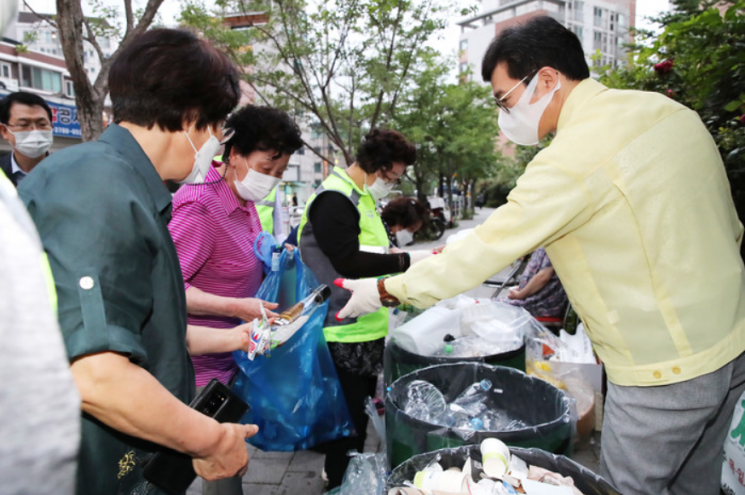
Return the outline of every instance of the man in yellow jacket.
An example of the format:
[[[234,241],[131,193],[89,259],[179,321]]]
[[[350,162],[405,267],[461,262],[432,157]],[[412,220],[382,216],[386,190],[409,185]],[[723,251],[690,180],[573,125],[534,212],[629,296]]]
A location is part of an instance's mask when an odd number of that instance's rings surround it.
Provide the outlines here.
[[[744,230],[735,211],[719,151],[696,113],[660,94],[609,89],[590,78],[581,44],[574,34],[546,16],[503,31],[491,44],[484,57],[481,76],[493,87],[501,130],[515,143],[529,145],[554,132],[553,143],[534,158],[504,204],[470,235],[400,275],[385,279],[346,280],[338,282],[355,293],[339,317],[347,317],[403,302],[422,308],[473,288],[522,255],[544,246],[608,373],[609,382],[602,439],[601,473],[624,494],[719,494],[722,446],[735,404],[745,386],[745,279],[739,248]]]

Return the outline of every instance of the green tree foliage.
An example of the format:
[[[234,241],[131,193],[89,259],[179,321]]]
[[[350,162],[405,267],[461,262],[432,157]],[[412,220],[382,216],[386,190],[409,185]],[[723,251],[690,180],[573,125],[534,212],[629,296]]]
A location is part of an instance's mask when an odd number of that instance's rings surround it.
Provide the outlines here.
[[[607,73],[601,80],[611,87],[637,89],[660,92],[698,112],[721,152],[731,184],[733,196],[740,218],[745,220],[745,0],[735,1],[722,15],[716,7],[699,10],[700,1],[677,0],[675,12],[657,20],[664,26],[664,30],[655,40],[647,33],[640,34],[644,38],[634,48],[634,61],[631,66]]]
[[[346,163],[351,165],[360,136],[373,128],[387,125],[395,115],[402,91],[430,36],[444,27],[452,8],[442,0],[274,0],[267,4],[256,0],[218,0],[219,12],[208,12],[200,0],[191,0],[185,4],[181,18],[182,24],[200,29],[205,35],[233,57],[244,70],[244,77],[252,86],[259,100],[295,113],[298,118],[306,117],[326,134],[334,147],[340,151]],[[231,13],[262,12],[266,17],[255,16],[243,30],[231,30],[223,25],[223,19]],[[327,150],[313,151],[325,160],[330,159]]]
[[[411,77],[403,90],[399,106],[394,118],[395,127],[412,139],[417,145],[417,162],[413,168],[413,178],[421,200],[433,190],[435,184],[452,191],[456,180],[460,188],[472,191],[476,181],[496,173],[501,157],[495,148],[495,138],[498,134],[497,117],[490,89],[485,85],[472,82],[447,83],[449,62],[441,59],[430,50],[424,53],[419,64],[412,70]]]

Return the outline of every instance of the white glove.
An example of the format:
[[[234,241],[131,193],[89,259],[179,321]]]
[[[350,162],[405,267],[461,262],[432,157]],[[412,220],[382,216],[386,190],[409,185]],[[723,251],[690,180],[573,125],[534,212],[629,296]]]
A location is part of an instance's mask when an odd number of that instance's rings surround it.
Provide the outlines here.
[[[431,256],[435,254],[432,250],[413,250],[408,252],[410,259],[410,266]]]
[[[382,305],[377,285],[379,281],[375,278],[368,278],[359,280],[345,279],[337,279],[333,282],[337,287],[341,287],[352,292],[352,296],[348,302],[335,316],[337,321],[341,321],[346,318],[350,317],[355,318],[359,316],[377,311]]]

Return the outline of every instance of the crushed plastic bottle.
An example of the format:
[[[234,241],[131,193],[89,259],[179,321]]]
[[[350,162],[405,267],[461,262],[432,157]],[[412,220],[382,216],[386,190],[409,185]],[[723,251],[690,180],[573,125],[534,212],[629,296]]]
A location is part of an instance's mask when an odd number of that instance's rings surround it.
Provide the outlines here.
[[[407,391],[407,401],[404,408],[404,412],[414,418],[424,421],[432,421],[441,417],[446,410],[446,402],[444,396],[435,386],[428,382],[421,380],[414,380],[409,385]]]
[[[484,403],[487,399],[492,386],[492,381],[485,379],[468,386],[452,403],[464,408],[467,412],[474,411],[471,414],[475,416],[479,414],[486,407]],[[484,407],[479,407],[479,405]]]

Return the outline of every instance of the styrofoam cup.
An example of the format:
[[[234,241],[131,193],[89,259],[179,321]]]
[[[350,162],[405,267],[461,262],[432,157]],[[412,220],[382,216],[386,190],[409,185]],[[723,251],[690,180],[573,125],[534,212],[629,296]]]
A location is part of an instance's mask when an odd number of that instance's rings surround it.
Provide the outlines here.
[[[487,438],[482,441],[480,447],[482,455],[482,462],[484,473],[491,478],[500,478],[509,471],[510,459],[510,452],[508,447],[501,440],[494,438]]]

